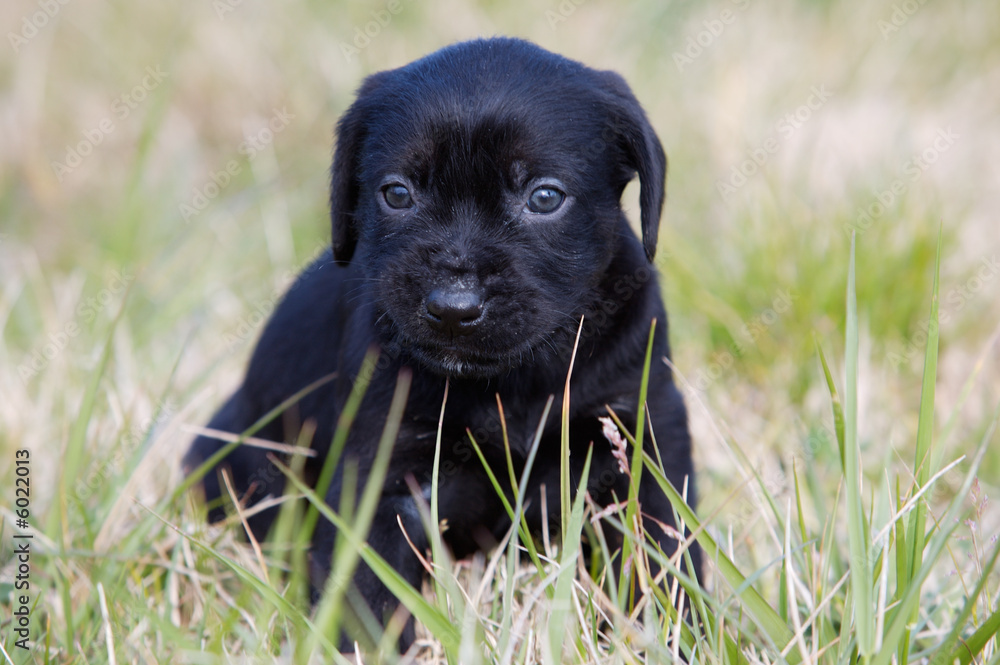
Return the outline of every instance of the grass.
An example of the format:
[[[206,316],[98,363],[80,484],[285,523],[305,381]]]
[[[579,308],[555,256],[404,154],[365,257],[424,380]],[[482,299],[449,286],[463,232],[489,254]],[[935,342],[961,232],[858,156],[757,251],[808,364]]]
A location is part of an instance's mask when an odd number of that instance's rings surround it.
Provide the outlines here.
[[[211,3],[189,10],[68,3],[0,67],[0,326],[0,628],[1,662],[327,662],[340,621],[336,583],[313,613],[307,607],[301,545],[317,513],[287,504],[284,537],[255,549],[237,540],[238,524],[210,528],[183,485],[178,462],[187,442],[236,382],[262,321],[289,280],[328,240],[324,210],[331,127],[365,73],[406,62],[447,42],[479,34],[518,34],[593,65],[621,70],[646,106],[670,157],[669,193],[659,250],[677,375],[691,414],[701,504],[690,512],[663,479],[658,460],[631,458],[633,477],[661,485],[706,552],[705,588],[679,575],[677,584],[660,589],[643,574],[646,559],[677,569],[643,540],[629,513],[612,517],[635,556],[638,625],[626,613],[626,585],[599,575],[608,557],[585,500],[567,481],[563,490],[564,543],[586,532],[599,540],[590,561],[552,535],[538,544],[516,529],[494,553],[455,563],[436,545],[428,558],[433,580],[420,594],[399,590],[423,624],[421,662],[618,662],[997,663],[1000,626],[996,496],[1000,467],[996,436],[1000,307],[992,157],[1000,146],[1000,100],[990,78],[1000,64],[998,7],[925,4],[892,33],[879,30],[895,3],[606,3],[594,1],[562,8],[513,3],[409,3],[349,60],[342,50],[378,9],[354,3],[240,4],[220,15]],[[15,457],[17,449],[31,452],[30,650],[16,648]],[[720,197],[717,183],[773,134],[782,140],[763,166],[730,196]],[[736,18],[681,71],[673,56],[727,8]],[[774,125],[823,84],[832,95],[787,137]],[[61,181],[53,168],[107,117],[115,125]],[[20,0],[0,8],[1,24],[17,35],[40,5]],[[293,117],[250,157],[239,147],[284,108]],[[959,136],[913,177],[906,169],[947,126]],[[233,159],[236,173],[187,221],[179,206],[195,202]],[[364,500],[342,519],[357,546],[371,508]],[[336,550],[341,575],[360,559],[378,565],[363,545]],[[672,619],[682,589],[697,621],[685,625]],[[135,100],[148,66],[169,73]],[[893,195],[868,225],[859,213]],[[495,479],[499,487],[520,485],[510,472]],[[424,521],[436,523],[433,495]]]

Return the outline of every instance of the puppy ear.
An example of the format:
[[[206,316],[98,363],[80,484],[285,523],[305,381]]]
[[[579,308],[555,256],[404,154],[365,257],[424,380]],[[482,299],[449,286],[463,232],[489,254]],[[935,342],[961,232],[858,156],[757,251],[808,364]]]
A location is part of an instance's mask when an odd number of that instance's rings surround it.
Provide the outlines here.
[[[667,168],[666,156],[660,142],[645,113],[623,78],[615,72],[603,71],[604,85],[612,95],[610,119],[616,142],[625,162],[624,165],[629,173],[637,173],[640,180],[640,197],[642,240],[648,260],[653,261],[657,243],[659,223],[665,195],[665,180]]]
[[[367,102],[373,90],[378,87],[377,75],[366,78],[357,94],[357,99],[339,120],[336,132],[337,136],[335,152],[331,169],[330,208],[333,256],[336,263],[344,265],[350,262],[358,241],[358,229],[355,221],[360,189],[359,174],[362,146],[367,135],[370,113]]]

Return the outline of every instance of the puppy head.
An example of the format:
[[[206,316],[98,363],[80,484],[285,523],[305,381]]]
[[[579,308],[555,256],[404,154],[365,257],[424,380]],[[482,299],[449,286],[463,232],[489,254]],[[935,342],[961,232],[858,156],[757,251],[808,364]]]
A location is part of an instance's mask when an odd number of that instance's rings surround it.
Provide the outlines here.
[[[594,303],[596,290],[621,244],[634,238],[620,209],[620,196],[626,184],[638,173],[640,180],[641,226],[646,257],[652,261],[663,199],[666,161],[661,145],[634,96],[619,75],[590,69],[518,39],[491,39],[462,43],[442,50],[402,68],[369,76],[340,122],[330,190],[334,257],[341,264],[359,260],[372,287],[381,342],[413,356],[433,371],[450,376],[491,377],[557,350],[556,337],[574,329],[581,313]]]

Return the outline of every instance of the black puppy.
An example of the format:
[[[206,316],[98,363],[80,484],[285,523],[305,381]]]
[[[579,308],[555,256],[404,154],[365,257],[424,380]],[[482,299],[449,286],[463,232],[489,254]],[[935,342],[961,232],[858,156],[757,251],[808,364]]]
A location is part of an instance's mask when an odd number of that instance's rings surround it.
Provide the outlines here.
[[[489,39],[456,44],[406,66],[370,76],[339,123],[331,186],[332,250],[307,269],[285,297],[262,334],[243,383],[209,424],[213,428],[239,434],[300,389],[333,372],[337,378],[312,391],[255,435],[278,441],[295,441],[303,421],[314,422],[317,457],[309,462],[306,475],[315,479],[367,349],[375,343],[381,350],[380,362],[350,432],[343,457],[325,498],[336,509],[343,493],[345,468],[357,469],[356,486],[366,484],[400,369],[411,368],[412,385],[368,543],[418,589],[423,571],[397,521],[419,549],[427,546],[408,478],[429,495],[436,434],[446,381],[450,384],[444,420],[439,504],[445,540],[458,558],[492,544],[511,524],[467,437],[471,431],[498,477],[508,477],[496,396],[502,400],[515,467],[522,469],[548,397],[562,394],[579,322],[584,321],[570,387],[570,463],[576,485],[590,444],[595,450],[587,488],[598,505],[627,497],[628,479],[620,473],[598,419],[611,406],[631,431],[636,427],[638,395],[651,321],[657,319],[647,412],[670,481],[695,501],[685,407],[663,359],[669,356],[666,319],[653,265],[667,163],[660,142],[624,80],[613,72],[593,70],[518,39]],[[559,417],[546,423],[529,486],[527,516],[532,528],[559,517]],[[261,449],[242,446],[226,458],[238,491],[252,502],[283,492],[284,478]],[[360,566],[350,597],[384,620],[399,604],[369,568]],[[312,542],[313,584],[320,589],[329,570],[336,529],[323,519]],[[642,242],[633,233],[619,204],[623,188],[637,173],[640,180]],[[673,524],[671,504],[649,478],[638,495],[644,515]],[[225,444],[203,436],[194,442],[184,461],[190,471]],[[267,510],[249,521],[257,538],[266,535],[275,513]],[[209,472],[203,483],[208,499],[220,497],[218,475]],[[677,540],[654,528],[666,553],[676,551]],[[401,639],[404,649],[413,639],[412,621]],[[219,507],[209,517],[224,517]]]

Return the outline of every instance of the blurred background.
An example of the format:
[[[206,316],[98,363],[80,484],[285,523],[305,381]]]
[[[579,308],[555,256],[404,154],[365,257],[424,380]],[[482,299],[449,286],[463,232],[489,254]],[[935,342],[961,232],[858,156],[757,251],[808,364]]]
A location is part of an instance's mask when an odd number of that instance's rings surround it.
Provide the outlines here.
[[[719,530],[741,530],[751,498],[727,441],[739,443],[776,497],[790,495],[793,467],[820,485],[840,478],[829,398],[815,344],[823,347],[842,390],[845,289],[851,233],[856,232],[861,344],[860,442],[869,483],[885,485],[885,470],[911,466],[936,250],[941,234],[940,341],[937,415],[946,461],[971,451],[987,430],[1000,395],[1000,362],[994,342],[1000,320],[1000,4],[989,2],[654,1],[566,0],[535,3],[408,0],[353,2],[219,0],[173,4],[66,0],[4,0],[0,10],[0,261],[0,486],[9,487],[14,449],[31,449],[35,510],[45,516],[63,466],[85,511],[67,513],[69,523],[137,510],[106,497],[93,504],[97,486],[115,481],[142,501],[161,496],[180,481],[179,458],[190,437],[184,427],[203,423],[236,385],[263,322],[293,275],[329,243],[325,192],[335,123],[366,74],[401,65],[452,42],[478,36],[515,35],[590,65],[622,72],[649,114],[671,160],[658,260],[665,287],[674,353],[692,417],[705,516],[736,490],[746,501],[729,501],[712,520]],[[1000,447],[993,446],[980,477],[995,492],[1000,476]],[[631,218],[638,218],[634,182],[624,197]]]

